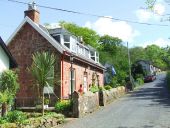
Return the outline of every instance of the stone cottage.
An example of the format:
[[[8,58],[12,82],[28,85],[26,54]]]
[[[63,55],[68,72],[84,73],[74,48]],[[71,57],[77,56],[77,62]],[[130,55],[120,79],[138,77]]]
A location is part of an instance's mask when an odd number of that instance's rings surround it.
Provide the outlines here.
[[[6,45],[0,36],[0,74],[4,71],[10,69],[18,67],[17,66],[16,62],[12,56],[10,52],[6,46]]]
[[[81,85],[83,88],[84,92],[88,91],[90,86],[92,83],[98,86],[103,86],[103,76],[104,68],[99,62],[99,53],[95,49],[90,46],[87,46],[82,43],[82,40],[79,39],[66,30],[62,28],[48,29],[39,23],[40,14],[36,7],[35,3],[29,5],[28,10],[25,11],[25,16],[23,20],[14,32],[7,41],[8,47],[16,60],[18,64],[19,72],[20,91],[17,94],[17,100],[16,98],[17,105],[23,107],[34,106],[34,102],[37,96],[36,90],[34,86],[31,74],[28,72],[27,68],[31,66],[32,62],[32,54],[38,51],[48,51],[56,55],[55,72],[55,83],[52,89],[54,94],[55,95],[50,97],[53,98],[53,101],[56,101],[57,98],[68,99],[70,95],[73,91],[78,91]]]

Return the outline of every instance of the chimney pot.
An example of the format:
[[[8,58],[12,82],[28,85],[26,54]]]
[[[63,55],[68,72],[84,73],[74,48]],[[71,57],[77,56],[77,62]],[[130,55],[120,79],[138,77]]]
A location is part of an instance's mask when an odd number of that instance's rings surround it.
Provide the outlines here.
[[[38,10],[37,11],[36,3],[34,2],[30,3],[28,5],[28,10],[27,10],[23,13],[25,13],[25,18],[27,16],[33,21],[38,24],[39,24],[40,14]]]

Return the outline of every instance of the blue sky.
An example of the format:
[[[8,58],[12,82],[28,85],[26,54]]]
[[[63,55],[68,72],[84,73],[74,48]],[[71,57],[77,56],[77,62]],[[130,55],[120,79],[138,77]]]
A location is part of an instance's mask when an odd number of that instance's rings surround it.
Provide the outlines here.
[[[83,1],[77,0],[63,0],[59,1],[53,0],[35,0],[36,4],[43,5],[58,8],[88,13],[106,16],[110,17],[115,18],[140,22],[144,22],[154,24],[163,24],[169,25],[165,27],[150,25],[151,26],[146,25],[136,24],[124,21],[118,21],[95,17],[85,15],[81,15],[64,12],[47,9],[39,7],[40,15],[40,20],[41,24],[48,23],[56,24],[58,22],[63,20],[69,22],[73,22],[81,26],[85,26],[95,30],[100,35],[108,34],[112,36],[117,36],[122,39],[126,42],[128,41],[131,47],[136,46],[141,46],[145,47],[146,45],[155,44],[160,45],[158,46],[164,47],[168,45],[170,40],[168,38],[170,37],[170,22],[168,21],[161,22],[161,19],[166,20],[167,17],[159,16],[165,14],[170,13],[169,6],[162,0],[158,0],[154,8],[154,13],[144,9],[146,7],[145,0],[99,0],[87,0]],[[5,42],[15,30],[22,21],[24,17],[24,12],[27,8],[27,5],[10,2],[6,0],[0,0],[0,6],[1,4],[0,13],[1,18],[0,23],[0,35]],[[31,0],[17,0],[24,2],[31,2]]]

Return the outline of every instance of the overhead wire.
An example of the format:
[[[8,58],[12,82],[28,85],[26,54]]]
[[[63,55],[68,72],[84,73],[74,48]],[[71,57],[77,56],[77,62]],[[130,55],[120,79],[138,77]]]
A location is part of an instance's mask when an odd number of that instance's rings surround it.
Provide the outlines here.
[[[53,10],[65,12],[70,13],[82,15],[86,15],[95,17],[104,18],[117,21],[122,21],[130,23],[145,25],[155,26],[159,26],[166,27],[170,25],[164,24],[156,24],[144,22],[132,21],[133,20],[123,19],[117,18],[105,16],[94,14],[90,13],[86,13],[77,11],[70,10],[58,8],[48,6],[40,5],[41,4],[36,4],[37,7],[39,7]],[[17,0],[8,0],[6,1],[18,3],[20,4],[24,4],[27,5],[31,3],[22,2]]]

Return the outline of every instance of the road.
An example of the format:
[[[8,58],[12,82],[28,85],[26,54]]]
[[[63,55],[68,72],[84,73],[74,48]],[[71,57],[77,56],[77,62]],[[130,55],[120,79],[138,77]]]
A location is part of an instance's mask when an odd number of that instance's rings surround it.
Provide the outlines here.
[[[82,118],[76,119],[71,120],[70,122],[65,124],[64,126],[59,126],[62,128],[170,128],[170,96],[165,86],[166,84],[165,74],[160,74],[162,75],[157,76],[157,80],[153,82],[147,83],[142,87],[138,90],[131,93],[110,104],[105,107],[103,107],[99,110]]]

